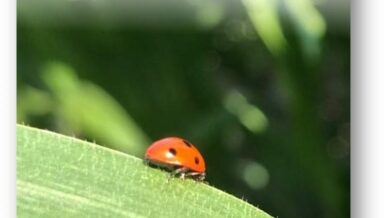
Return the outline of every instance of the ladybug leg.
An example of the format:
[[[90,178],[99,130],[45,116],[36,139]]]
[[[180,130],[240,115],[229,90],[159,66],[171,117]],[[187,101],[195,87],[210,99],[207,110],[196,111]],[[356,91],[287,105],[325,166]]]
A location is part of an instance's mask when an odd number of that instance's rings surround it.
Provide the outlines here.
[[[182,168],[177,168],[176,170],[172,171],[171,175],[175,177],[179,176],[181,179],[185,179],[185,177],[187,173],[188,169],[184,167],[180,167]]]
[[[194,178],[198,181],[203,181],[205,178],[205,173],[192,172],[188,172],[187,174],[186,172],[186,176]]]
[[[185,175],[187,174],[183,173],[180,173],[180,177],[179,178],[183,180],[185,179]]]

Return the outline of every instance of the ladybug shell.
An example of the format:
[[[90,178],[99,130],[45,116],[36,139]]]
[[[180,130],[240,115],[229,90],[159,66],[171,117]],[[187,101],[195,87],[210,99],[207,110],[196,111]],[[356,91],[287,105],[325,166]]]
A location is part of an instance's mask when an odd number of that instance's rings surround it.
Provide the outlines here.
[[[178,166],[187,168],[192,171],[200,173],[204,173],[206,169],[205,166],[205,162],[202,156],[195,146],[186,140],[176,137],[167,137],[154,142],[150,146],[146,151],[145,158],[151,162],[158,165],[173,166]]]

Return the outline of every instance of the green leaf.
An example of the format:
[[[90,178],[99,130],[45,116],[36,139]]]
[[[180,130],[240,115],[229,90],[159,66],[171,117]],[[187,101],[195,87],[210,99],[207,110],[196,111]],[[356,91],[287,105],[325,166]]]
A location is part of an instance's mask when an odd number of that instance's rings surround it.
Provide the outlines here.
[[[278,56],[286,50],[287,45],[287,41],[284,35],[283,30],[281,23],[279,19],[277,0],[242,0],[244,6],[256,31],[257,31],[260,37],[272,54]]]
[[[321,52],[321,41],[326,31],[326,24],[325,20],[321,14],[315,6],[316,2],[309,0],[286,0],[285,3],[288,13],[296,29],[296,31],[300,38],[299,42],[302,46],[304,57],[308,62],[312,62],[320,58]]]
[[[226,97],[225,102],[225,106],[227,110],[238,118],[241,124],[245,126],[249,130],[254,133],[258,133],[263,131],[267,128],[268,120],[264,113],[256,106],[248,103],[246,98],[240,92],[236,90],[231,90]]]
[[[170,174],[160,170],[151,168],[144,164],[142,160],[135,157],[88,142],[47,131],[24,126],[18,124],[17,129],[17,213],[18,217],[135,217],[272,217],[259,209],[235,197],[206,184],[188,179],[184,180],[178,178],[168,179]]]
[[[50,90],[56,106],[53,110],[58,120],[57,122],[61,133],[76,134],[84,135],[102,144],[106,144],[110,147],[132,154],[137,155],[143,153],[145,147],[149,142],[149,138],[145,133],[128,113],[115,99],[99,86],[91,82],[78,77],[75,70],[67,64],[59,61],[54,61],[46,63],[42,75],[42,79]]]

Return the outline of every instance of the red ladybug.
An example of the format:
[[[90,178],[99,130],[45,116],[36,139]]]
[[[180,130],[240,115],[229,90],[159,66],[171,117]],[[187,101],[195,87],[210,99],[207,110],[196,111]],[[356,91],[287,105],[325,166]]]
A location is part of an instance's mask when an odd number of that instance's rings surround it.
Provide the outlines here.
[[[154,142],[150,146],[146,151],[145,156],[145,161],[152,165],[172,170],[172,175],[179,176],[182,178],[188,177],[197,180],[201,181],[205,179],[205,162],[202,156],[195,146],[191,143],[184,139],[176,137],[167,137]]]

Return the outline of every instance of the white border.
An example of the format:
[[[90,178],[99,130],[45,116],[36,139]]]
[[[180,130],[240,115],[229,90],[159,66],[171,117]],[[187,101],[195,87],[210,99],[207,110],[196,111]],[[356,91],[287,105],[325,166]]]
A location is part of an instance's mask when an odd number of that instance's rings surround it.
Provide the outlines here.
[[[352,42],[351,77],[352,87],[351,109],[352,115],[352,172],[351,182],[352,188],[352,199],[351,203],[352,217],[384,217],[384,156],[384,78],[384,47],[383,43],[384,35],[383,27],[384,15],[383,10],[384,6],[383,1],[365,0],[356,0],[352,2],[351,32]],[[3,30],[0,36],[0,64],[2,72],[0,74],[1,126],[1,133],[2,145],[0,155],[2,177],[0,193],[1,217],[15,217],[15,201],[16,197],[15,178],[15,147],[16,81],[15,77],[16,71],[16,1],[1,1],[0,24]]]
[[[0,202],[1,208],[0,213],[0,217],[16,217],[16,160],[16,134],[15,130],[16,114],[16,30],[16,1],[11,0],[9,1],[1,1],[0,14],[0,26],[2,30],[0,36],[0,78],[0,117],[1,148],[0,153],[0,165],[2,177],[0,179]]]
[[[351,33],[352,41],[352,57],[351,61],[352,65],[352,106],[351,110],[352,118],[352,128],[351,132],[352,140],[352,171],[351,182],[352,192],[351,211],[352,217],[384,217],[384,111],[384,33],[383,29],[384,13],[384,1],[368,0],[361,1],[355,0],[352,4],[352,29]]]

